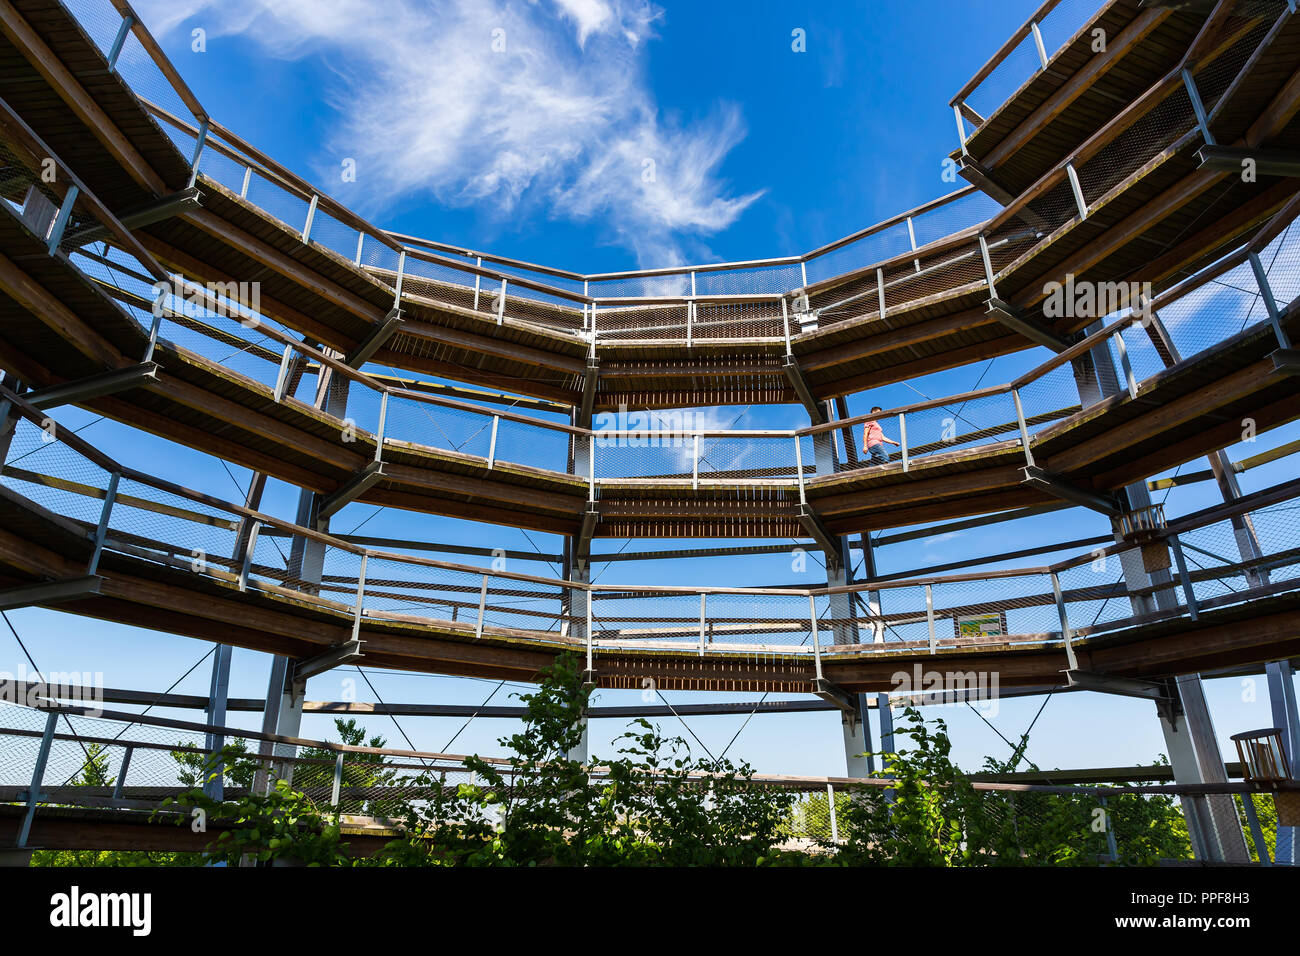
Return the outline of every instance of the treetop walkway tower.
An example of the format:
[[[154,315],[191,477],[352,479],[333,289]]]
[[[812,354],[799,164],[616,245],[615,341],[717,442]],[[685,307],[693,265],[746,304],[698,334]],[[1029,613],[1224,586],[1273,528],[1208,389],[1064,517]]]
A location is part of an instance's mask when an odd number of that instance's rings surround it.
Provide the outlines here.
[[[865,774],[871,710],[890,734],[889,692],[913,669],[996,677],[1013,694],[1077,687],[1152,699],[1158,707],[1178,782],[1214,783],[1225,775],[1197,674],[1265,666],[1292,754],[1297,741],[1289,659],[1300,651],[1293,480],[1243,494],[1237,474],[1292,454],[1295,443],[1234,463],[1224,449],[1300,418],[1300,252],[1292,228],[1300,208],[1300,22],[1288,0],[1046,2],[951,102],[959,136],[948,166],[969,185],[801,256],[589,275],[393,233],[363,220],[208,114],[126,0],[0,0],[0,414],[5,422],[0,567],[4,607],[36,605],[219,642],[210,714],[223,714],[231,646],[275,654],[263,730],[296,738],[306,679],[343,664],[529,680],[565,650],[581,654],[596,686],[814,694],[842,713],[850,772]],[[816,550],[828,571],[824,585],[599,585],[590,574],[594,541],[609,539],[753,539],[633,555],[639,559]],[[447,517],[562,536],[561,575],[544,576],[429,557],[438,542],[378,541],[337,533],[330,519],[355,502]],[[50,411],[73,404],[253,471],[244,501],[225,501],[168,479],[166,462],[120,461],[51,422]],[[1074,508],[1100,514],[1104,533],[901,574],[883,572],[880,548]],[[864,414],[849,414],[859,392],[1032,349],[1043,359],[1013,381]],[[801,406],[809,423],[792,430],[707,429],[639,414],[734,404]],[[1226,798],[1188,801],[1199,854],[1231,860],[1245,853]],[[1221,502],[1169,515],[1152,491],[1213,480]],[[293,516],[263,510],[268,480],[300,489]],[[862,444],[867,422],[884,423],[899,442],[882,463]],[[1164,471],[1203,460],[1204,470],[1166,480]]]

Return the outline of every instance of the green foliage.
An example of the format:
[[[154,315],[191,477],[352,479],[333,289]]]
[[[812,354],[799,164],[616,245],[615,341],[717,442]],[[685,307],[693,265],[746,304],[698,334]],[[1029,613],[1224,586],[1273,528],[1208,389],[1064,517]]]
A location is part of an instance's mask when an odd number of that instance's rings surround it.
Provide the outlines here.
[[[1170,797],[1120,793],[1105,786],[1058,793],[977,787],[953,762],[946,726],[908,709],[894,739],[909,739],[911,747],[879,755],[887,783],[835,789],[838,842],[832,842],[828,796],[812,793],[797,805],[795,792],[756,784],[749,765],[693,757],[685,740],[666,736],[648,720],[635,720],[617,741],[617,754],[594,775],[568,755],[580,744],[589,691],[575,656],[562,656],[533,693],[521,696],[527,710],[520,732],[504,738],[506,759],[467,758],[464,766],[402,776],[379,755],[350,753],[344,766],[344,788],[383,788],[384,794],[369,797],[365,811],[397,823],[401,835],[371,859],[352,859],[341,836],[338,808],[326,808],[308,796],[331,791],[336,752],[325,747],[303,750],[291,785],[280,780],[272,791],[218,803],[197,789],[213,767],[200,755],[176,753],[184,783],[195,788],[163,806],[192,811],[177,820],[186,826],[198,815],[217,832],[201,859],[208,862],[350,866],[863,866],[1151,865],[1161,859],[1189,857],[1188,835],[1176,802]],[[153,865],[193,861],[187,854],[55,855],[40,865]],[[255,764],[238,743],[226,748],[225,778],[238,785],[251,785]],[[354,720],[338,720],[335,727],[345,745],[383,748],[383,737],[369,737]],[[1022,738],[1009,760],[984,764],[989,772],[1013,772],[1022,762],[1028,738]],[[107,758],[95,751],[81,777],[87,784],[107,778]],[[1258,800],[1265,832],[1275,832],[1276,817]]]
[[[522,732],[501,740],[511,754],[503,764],[472,757],[465,762],[475,782],[451,787],[431,773],[416,781],[416,786],[433,788],[434,798],[422,807],[408,809],[406,839],[394,843],[375,862],[384,865],[536,866],[541,865],[754,865],[773,860],[792,799],[789,794],[752,785],[750,767],[693,759],[684,740],[665,737],[646,720],[634,721],[632,731],[620,738],[619,756],[608,763],[601,778],[593,781],[581,764],[567,756],[582,740],[581,718],[591,689],[584,686],[576,657],[562,656],[535,693],[521,697],[528,707]]]
[[[841,832],[848,837],[837,853],[837,861],[850,865],[976,866],[1093,866],[1104,863],[1133,866],[1153,865],[1161,859],[1184,859],[1191,855],[1185,824],[1174,799],[1163,795],[1108,793],[1109,787],[1095,787],[1085,794],[976,790],[968,777],[950,761],[951,747],[943,721],[935,721],[933,732],[914,709],[903,714],[910,725],[895,732],[916,742],[913,750],[881,754],[894,785],[887,791],[874,789],[854,793],[843,811],[837,805]],[[1022,739],[1009,762],[986,761],[986,771],[1005,772],[1020,762],[1026,741]],[[1114,835],[1115,858],[1111,860],[1107,829]]]
[[[204,852],[206,862],[224,862],[229,866],[236,866],[246,857],[264,865],[279,860],[307,866],[337,866],[350,864],[337,819],[322,814],[309,799],[281,780],[268,794],[251,794],[235,801],[214,801],[200,790],[192,790],[175,799],[169,798],[163,802],[163,810],[173,807],[201,810],[200,818],[223,826]],[[188,824],[195,817],[192,811],[180,820],[180,824]]]
[[[1273,852],[1276,847],[1278,820],[1275,802],[1272,796],[1268,794],[1245,795],[1252,799],[1259,825],[1263,835],[1266,850],[1271,858]],[[1244,832],[1248,851],[1252,860],[1256,862],[1260,861],[1258,849],[1247,819],[1242,801],[1244,795],[1239,794],[1234,796],[1237,813]]]
[[[177,744],[180,749],[171,751],[172,756],[179,766],[178,780],[184,787],[201,787],[215,775],[218,761],[214,754],[191,752],[200,746],[192,741],[182,741]],[[258,763],[249,755],[247,744],[242,740],[236,740],[222,747],[221,760],[223,767],[223,781],[228,785],[246,788],[251,787]]]
[[[296,764],[293,775],[293,787],[301,792],[328,794],[332,793],[337,752],[324,747],[303,749],[298,756],[302,762]],[[340,785],[343,792],[350,788],[369,788],[392,785],[396,777],[395,771],[384,768],[384,756],[379,754],[347,753],[343,765]],[[364,728],[358,725],[355,718],[336,718],[335,725],[341,743],[350,746],[363,746],[380,749],[387,745],[386,738],[376,735],[366,739]],[[367,800],[357,811],[362,814],[379,817],[401,812],[401,800]],[[346,801],[347,797],[345,792],[340,801]]]

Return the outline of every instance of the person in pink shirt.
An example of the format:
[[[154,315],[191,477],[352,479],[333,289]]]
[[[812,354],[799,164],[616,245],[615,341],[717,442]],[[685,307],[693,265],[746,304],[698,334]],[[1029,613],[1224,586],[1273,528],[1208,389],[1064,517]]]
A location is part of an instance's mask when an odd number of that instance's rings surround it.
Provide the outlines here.
[[[865,423],[863,447],[873,463],[880,464],[887,464],[889,456],[885,448],[886,444],[898,447],[900,443],[886,437],[877,421],[873,419]],[[873,414],[883,411],[881,407],[877,406],[871,409]]]

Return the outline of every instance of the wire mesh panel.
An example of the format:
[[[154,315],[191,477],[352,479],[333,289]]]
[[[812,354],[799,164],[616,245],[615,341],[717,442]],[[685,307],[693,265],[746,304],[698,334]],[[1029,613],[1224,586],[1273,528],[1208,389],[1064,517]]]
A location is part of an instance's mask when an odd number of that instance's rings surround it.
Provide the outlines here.
[[[858,605],[861,610],[865,604],[866,625],[862,629],[862,641],[885,642],[909,642],[919,644],[928,644],[930,637],[925,587],[918,585],[884,585],[876,592],[859,592]]]
[[[44,419],[44,427],[24,418],[16,421],[1,479],[9,489],[51,512],[93,527],[98,525],[110,479],[109,472],[58,440],[60,426],[52,419]]]
[[[495,460],[520,463],[558,473],[569,471],[568,462],[573,437],[567,432],[500,417],[496,427]],[[579,441],[586,441],[585,437],[579,437]]]
[[[250,165],[210,146],[204,149],[199,162],[200,184],[204,178],[218,183],[236,195],[242,195],[247,185],[251,185]]]
[[[1268,315],[1260,294],[1250,263],[1243,263],[1216,279],[1202,285],[1159,309],[1157,315],[1182,358],[1186,359],[1213,347],[1248,327],[1268,320]]]
[[[318,207],[312,219],[309,237],[311,242],[330,250],[348,261],[355,261],[360,233],[355,227],[345,224],[325,210]]]
[[[807,596],[802,594],[767,594],[759,595],[711,593],[705,597],[705,624],[704,645],[706,649],[722,650],[761,647],[789,650],[811,650],[811,612]],[[696,619],[698,628],[699,608],[696,596]]]
[[[912,247],[906,222],[893,224],[873,233],[808,260],[806,266],[809,283],[815,283],[847,274],[908,252]]]
[[[367,562],[367,576],[363,607],[369,612],[415,616],[426,620],[456,623],[472,629],[477,621],[483,575],[392,559],[371,557]]]
[[[922,459],[965,448],[1019,438],[1019,426],[1013,400],[1008,393],[963,400],[947,405],[908,412],[905,417],[909,459]]]
[[[1078,410],[1078,405],[1068,401],[1079,395],[1079,385],[1073,368],[1069,362],[1055,367],[1046,373],[1035,377],[1021,386],[1018,390],[1027,429],[1032,436],[1050,426],[1061,418]]]
[[[601,644],[636,645],[685,648],[699,646],[700,622],[699,598],[696,594],[629,592],[599,590],[592,592],[593,639]]]
[[[703,296],[714,295],[748,295],[765,294],[782,295],[803,285],[802,271],[798,263],[750,267],[720,271],[702,271],[697,273],[695,279],[695,294]]]
[[[105,0],[65,0],[64,5],[106,58],[110,55],[114,42],[118,35],[123,22],[121,15]]]
[[[1095,154],[1076,168],[1085,199],[1091,206],[1150,163],[1154,157],[1194,129],[1196,119],[1189,95],[1183,86],[1173,88],[1131,125]]]
[[[133,31],[126,38],[115,66],[116,70],[137,96],[183,121],[198,123],[189,108]],[[162,123],[165,129],[172,124]],[[189,161],[190,155],[185,153],[185,159]]]
[[[385,434],[387,438],[483,458],[487,458],[491,449],[492,415],[486,411],[482,413],[435,404],[404,396],[392,395],[388,404]]]
[[[941,640],[955,640],[959,642],[997,642],[999,638],[1011,641],[1024,637],[1039,638],[1043,635],[1061,632],[1049,574],[1030,574],[1020,576],[936,583],[932,588],[937,637]]]
[[[981,116],[990,117],[1026,82],[1034,77],[1042,66],[1034,36],[1028,35],[1012,48],[984,80],[965,98],[965,102]]]
[[[1098,627],[1121,621],[1145,611],[1141,603],[1135,608],[1126,583],[1123,561],[1135,562],[1137,568],[1141,568],[1141,554],[1135,550],[1126,559],[1114,554],[1098,554],[1093,561],[1060,571],[1058,577],[1069,625],[1072,629]]]
[[[605,279],[594,279],[587,283],[587,294],[594,298],[685,298],[692,295],[691,276],[689,272],[623,277]]]
[[[439,262],[434,262],[408,255],[402,268],[402,282],[403,294],[429,299],[483,312],[496,313],[495,298],[500,289],[500,282]]]
[[[566,620],[566,608],[572,614],[572,600],[561,585],[518,580],[497,574],[487,574],[487,591],[481,596],[484,601],[484,626],[518,632],[526,632],[536,637],[568,638],[574,636],[572,624]],[[566,622],[571,625],[566,631]]]
[[[116,498],[109,516],[109,548],[126,546],[133,555],[149,554],[175,567],[188,568],[199,575],[215,569],[229,571],[235,564],[236,541],[239,519],[232,512],[128,478],[119,481]]]
[[[271,388],[276,385],[284,346],[264,332],[259,320],[234,310],[239,306],[217,310],[206,308],[198,300],[184,301],[170,294],[163,300],[164,317],[159,329],[159,339],[179,348],[196,353],[229,371]]]
[[[284,186],[258,171],[254,171],[249,180],[247,195],[248,200],[292,230],[299,232],[305,227],[310,201],[290,192]]]

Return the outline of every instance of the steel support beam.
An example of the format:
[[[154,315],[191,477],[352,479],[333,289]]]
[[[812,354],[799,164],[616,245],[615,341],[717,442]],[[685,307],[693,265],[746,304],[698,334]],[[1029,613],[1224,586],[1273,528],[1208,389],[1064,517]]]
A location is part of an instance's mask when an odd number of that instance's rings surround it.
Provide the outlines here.
[[[126,229],[133,230],[186,214],[200,208],[200,189],[192,186],[171,194],[143,207],[139,207],[120,216],[119,221]],[[70,234],[64,241],[71,245],[76,246],[103,240],[114,242],[112,235],[105,226],[97,224]]]
[[[292,666],[292,679],[294,683],[303,683],[310,678],[337,667],[357,663],[365,656],[361,640],[351,640],[335,646],[313,657],[294,662]]]
[[[1112,496],[1102,494],[1073,484],[1056,475],[1036,466],[1026,466],[1021,469],[1023,476],[1022,483],[1037,488],[1065,501],[1111,516],[1118,516],[1121,512],[1118,501]]]
[[[32,404],[41,409],[48,409],[64,405],[77,404],[130,389],[144,386],[156,380],[159,366],[156,362],[149,361],[135,365],[94,374],[80,379],[34,390],[23,396]]]
[[[1159,683],[1111,676],[1094,672],[1073,669],[1066,671],[1068,686],[1082,690],[1159,701],[1169,701],[1169,688]]]
[[[808,413],[811,423],[816,425],[825,423],[827,419],[823,410],[815,399],[794,355],[788,353],[784,358],[782,368],[796,395]]]
[[[381,461],[373,461],[360,469],[338,490],[320,500],[317,512],[316,520],[318,529],[323,530],[322,523],[349,503],[357,499],[375,484],[385,477],[384,466]]]
[[[1197,154],[1201,168],[1240,174],[1249,162],[1254,162],[1254,172],[1260,176],[1295,177],[1300,176],[1300,154],[1290,151],[1207,145],[1201,147]]]
[[[802,503],[798,515],[798,520],[808,534],[827,555],[828,560],[840,561],[840,558],[831,558],[838,553],[838,539],[826,529],[822,522],[809,505]]]
[[[0,610],[8,610],[34,606],[41,606],[69,602],[99,595],[103,578],[97,574],[83,577],[15,587],[0,591]]]
[[[395,308],[389,311],[383,319],[373,324],[366,336],[352,351],[346,354],[343,360],[346,364],[354,368],[359,368],[367,361],[397,333],[405,323],[400,309]]]
[[[1001,299],[991,298],[987,303],[988,313],[1009,329],[1023,336],[1036,344],[1044,346],[1055,352],[1061,352],[1068,348],[1070,344],[1067,340],[1053,332],[1032,322],[1018,309]]]
[[[206,723],[211,726],[222,727],[226,724],[227,707],[232,649],[231,645],[217,644],[214,653],[208,705],[205,712]],[[221,755],[225,745],[225,735],[209,733],[205,735],[205,750],[210,755],[211,763],[207,770],[212,779],[203,779],[203,792],[212,799],[220,802],[224,796],[224,762]]]

